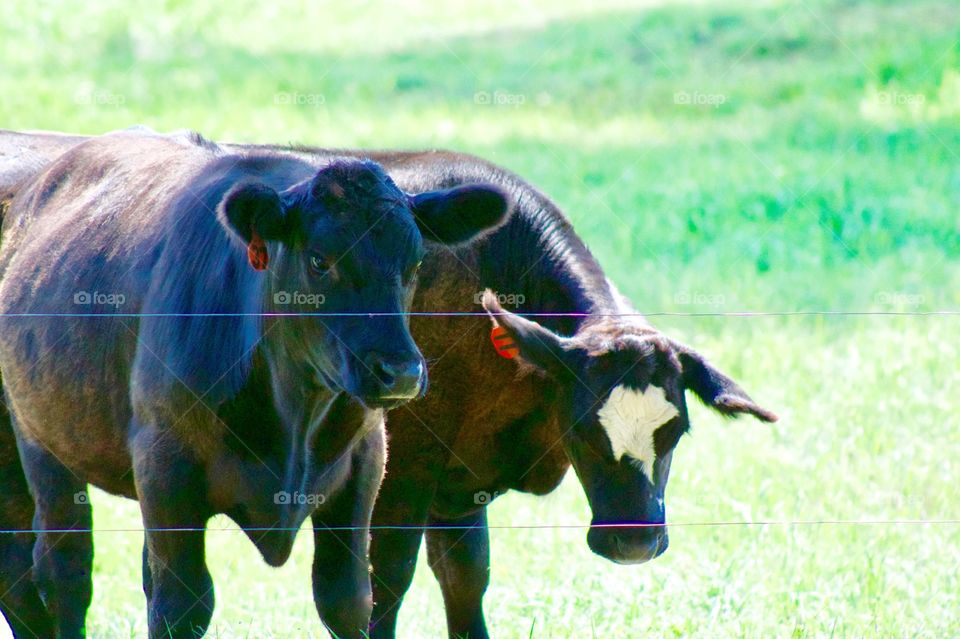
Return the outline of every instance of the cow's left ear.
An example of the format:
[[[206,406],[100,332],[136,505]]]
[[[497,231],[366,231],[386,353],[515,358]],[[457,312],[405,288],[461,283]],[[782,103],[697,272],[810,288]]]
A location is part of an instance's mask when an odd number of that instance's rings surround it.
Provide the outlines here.
[[[575,375],[583,366],[582,356],[584,352],[574,347],[570,339],[557,334],[538,323],[503,309],[496,297],[489,289],[484,292],[482,302],[492,321],[494,329],[491,335],[494,343],[490,346],[503,356],[509,358],[517,357],[521,360],[545,372],[555,379],[564,379]]]
[[[678,345],[676,351],[682,367],[682,377],[685,387],[693,392],[710,408],[728,417],[734,417],[740,414],[749,414],[764,422],[774,422],[778,419],[777,415],[755,403],[750,397],[737,383],[714,367],[701,355],[688,347]]]
[[[410,197],[410,204],[419,229],[425,239],[446,245],[467,243],[499,227],[507,220],[510,210],[509,198],[502,190],[492,185],[474,184],[456,187],[445,190],[422,193]]]

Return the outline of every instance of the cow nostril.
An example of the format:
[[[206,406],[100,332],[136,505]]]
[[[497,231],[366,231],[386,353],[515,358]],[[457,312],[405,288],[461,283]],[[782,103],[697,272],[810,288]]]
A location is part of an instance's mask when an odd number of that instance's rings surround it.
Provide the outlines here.
[[[379,381],[385,388],[390,389],[395,385],[398,374],[398,368],[395,366],[385,361],[381,360],[375,365],[374,372]]]
[[[381,366],[385,385],[391,386],[396,384],[398,380],[419,380],[421,373],[421,364],[418,362],[399,364],[388,363],[384,362]]]
[[[419,359],[397,362],[379,358],[370,362],[369,367],[381,389],[381,394],[386,397],[409,398],[416,396],[421,387],[423,375],[423,367]]]

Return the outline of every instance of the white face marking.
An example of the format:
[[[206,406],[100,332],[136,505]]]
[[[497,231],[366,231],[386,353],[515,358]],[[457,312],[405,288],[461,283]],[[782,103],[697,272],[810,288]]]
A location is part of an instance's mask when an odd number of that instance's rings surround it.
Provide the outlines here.
[[[679,414],[678,409],[666,399],[664,389],[650,384],[643,392],[621,385],[614,388],[607,400],[598,412],[599,419],[611,444],[615,459],[620,460],[624,454],[641,463],[643,472],[652,484],[655,456],[654,433],[661,426]]]

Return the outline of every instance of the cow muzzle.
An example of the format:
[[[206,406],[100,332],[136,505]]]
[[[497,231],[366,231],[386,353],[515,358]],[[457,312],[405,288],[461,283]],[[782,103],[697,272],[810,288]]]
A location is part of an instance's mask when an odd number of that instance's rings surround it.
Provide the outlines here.
[[[374,352],[365,357],[363,362],[366,375],[362,397],[363,402],[369,406],[389,408],[416,398],[421,395],[425,385],[426,371],[421,357],[407,358],[387,357]]]
[[[640,564],[656,558],[665,552],[669,543],[666,524],[657,524],[653,525],[640,523],[635,524],[617,523],[619,524],[592,525],[587,536],[588,545],[593,552],[609,560],[619,564]]]

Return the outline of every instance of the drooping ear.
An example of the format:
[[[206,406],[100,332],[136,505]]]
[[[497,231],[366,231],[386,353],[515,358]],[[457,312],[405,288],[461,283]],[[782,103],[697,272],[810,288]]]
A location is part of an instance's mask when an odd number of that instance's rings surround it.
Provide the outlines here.
[[[490,231],[494,230],[504,223],[509,216],[510,208],[508,197],[502,190],[492,185],[475,184],[461,186],[445,190],[422,193],[410,197],[410,204],[418,226],[425,239],[446,245],[467,243]]]
[[[763,422],[775,422],[778,418],[776,414],[756,404],[738,384],[715,368],[700,354],[686,346],[678,346],[677,352],[682,368],[682,376],[685,387],[694,392],[707,406],[728,417],[734,417],[740,414],[750,414]]]
[[[257,270],[264,270],[269,262],[269,255],[264,241],[271,240],[285,241],[291,237],[290,220],[280,195],[275,190],[264,184],[256,183],[241,183],[231,188],[223,197],[218,207],[218,215],[223,223],[234,232],[247,244],[248,258],[253,268]]]
[[[581,352],[573,348],[569,339],[556,334],[538,323],[504,310],[493,293],[489,289],[484,292],[482,302],[493,323],[494,329],[491,334],[494,348],[503,356],[509,358],[517,357],[556,378],[560,378],[574,374],[581,366],[580,358]]]

